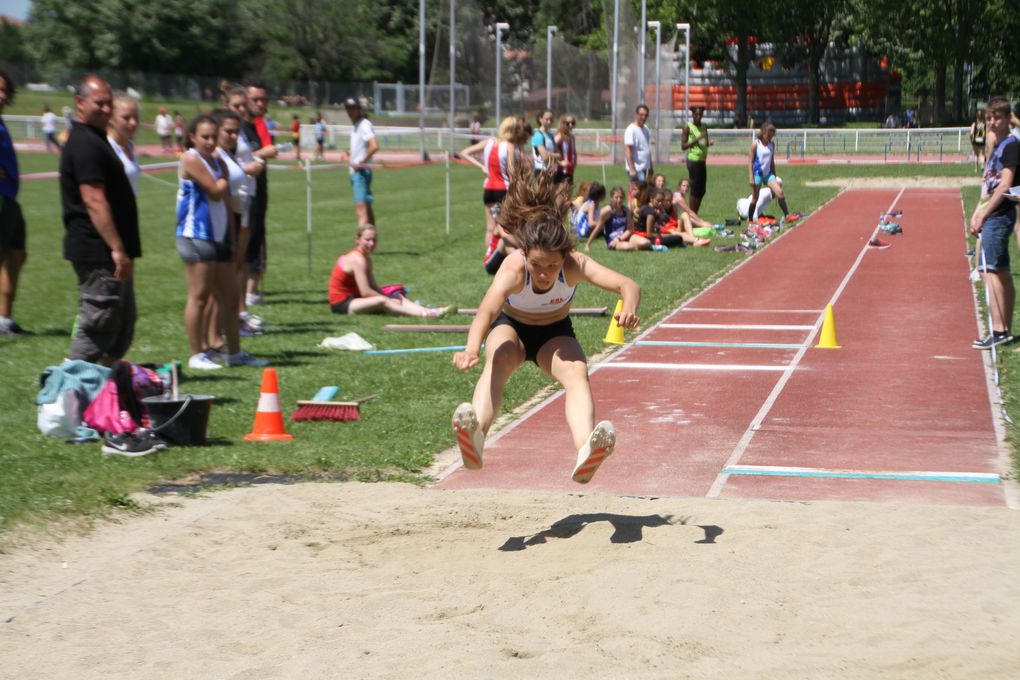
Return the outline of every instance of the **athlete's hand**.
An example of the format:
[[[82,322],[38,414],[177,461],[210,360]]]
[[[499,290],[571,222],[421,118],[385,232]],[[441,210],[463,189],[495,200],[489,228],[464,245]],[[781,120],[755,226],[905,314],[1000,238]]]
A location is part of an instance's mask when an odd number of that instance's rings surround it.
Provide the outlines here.
[[[613,315],[618,324],[621,328],[630,329],[636,328],[639,325],[640,321],[639,317],[633,312],[625,310]]]
[[[466,350],[462,350],[455,353],[452,360],[453,365],[462,371],[471,369],[479,364],[479,357],[477,352],[471,352]]]

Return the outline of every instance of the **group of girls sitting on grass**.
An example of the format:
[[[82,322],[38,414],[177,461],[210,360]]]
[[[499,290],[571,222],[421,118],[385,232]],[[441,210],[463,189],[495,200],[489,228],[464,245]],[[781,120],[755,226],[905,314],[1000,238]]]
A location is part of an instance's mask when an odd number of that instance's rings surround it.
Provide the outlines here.
[[[571,221],[579,238],[587,238],[586,249],[590,249],[592,242],[602,234],[608,249],[622,251],[651,250],[655,244],[671,247],[701,247],[711,243],[711,239],[696,234],[695,229],[708,229],[710,233],[714,233],[712,224],[702,219],[690,209],[686,198],[690,188],[688,179],[681,180],[677,193],[665,189],[665,176],[657,175],[653,183],[639,183],[632,186],[631,198],[629,202],[622,188],[614,187],[609,194],[609,205],[601,205],[606,196],[606,188],[598,182],[583,183],[573,202]]]

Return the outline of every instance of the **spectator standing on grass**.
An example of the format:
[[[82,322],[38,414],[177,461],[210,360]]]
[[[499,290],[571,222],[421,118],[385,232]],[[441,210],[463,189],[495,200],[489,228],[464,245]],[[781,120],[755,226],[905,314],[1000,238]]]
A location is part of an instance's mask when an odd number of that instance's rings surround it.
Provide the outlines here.
[[[17,200],[20,179],[17,159],[12,139],[2,117],[3,110],[14,98],[16,90],[14,83],[6,72],[0,71],[0,336],[18,336],[28,334],[13,318],[13,308],[20,272],[27,258],[26,245],[26,226],[20,205]]]
[[[263,330],[263,321],[260,316],[250,313],[246,303],[250,266],[247,258],[249,249],[252,216],[259,185],[258,177],[265,172],[266,160],[256,155],[255,150],[259,148],[258,133],[250,123],[250,110],[246,88],[239,85],[231,86],[228,82],[224,95],[226,107],[238,114],[241,124],[240,132],[237,138],[235,156],[250,178],[245,187],[246,196],[242,200],[242,213],[241,222],[244,228],[240,230],[237,245],[239,259],[236,262],[238,281],[238,308],[241,321],[240,332],[242,337],[261,334]]]
[[[53,150],[59,152],[62,148],[60,143],[57,138],[57,134],[58,118],[48,105],[44,105],[41,120],[41,127],[44,137],[46,152]]]
[[[168,113],[166,107],[161,106],[155,119],[154,124],[155,131],[161,142],[162,151],[167,154],[172,154],[174,150],[172,136],[174,129],[174,119]]]
[[[625,161],[628,178],[631,184],[647,180],[653,173],[653,167],[650,148],[650,131],[645,123],[648,117],[649,109],[643,104],[639,104],[635,111],[635,119],[626,129],[624,134],[625,152]]]
[[[782,186],[778,181],[776,173],[774,137],[777,131],[774,124],[767,121],[761,127],[750,146],[748,161],[749,182],[752,192],[752,199],[750,203],[752,212],[749,216],[749,223],[753,226],[757,226],[759,216],[756,212],[759,194],[763,187],[768,187],[778,202],[784,215],[780,222],[781,227],[800,219],[800,213],[789,211]]]
[[[324,160],[324,152],[326,129],[326,125],[323,119],[322,113],[318,112],[315,119],[314,128],[316,147],[315,157],[319,160]]]
[[[482,119],[482,114],[476,113],[472,118],[469,131],[470,131],[470,135],[471,145],[476,144],[481,141]]]
[[[572,185],[575,170],[577,166],[576,140],[574,134],[576,123],[576,117],[572,114],[564,114],[560,116],[558,128],[554,138],[559,159],[554,178],[554,182],[566,182]]]
[[[246,289],[246,305],[264,304],[263,280],[267,265],[267,243],[266,216],[268,209],[268,173],[264,172],[257,177],[256,194],[253,200],[250,218],[250,239],[245,258],[249,265],[249,277]],[[262,82],[254,81],[247,85],[246,91],[250,113],[249,125],[243,126],[242,132],[251,146],[255,156],[267,161],[277,156],[278,150],[274,144],[265,120],[268,104],[268,90]]]
[[[175,148],[174,150],[178,155],[184,151],[184,131],[186,122],[182,114],[177,111],[174,111],[173,116],[173,131]]]
[[[686,162],[690,184],[690,208],[695,214],[699,211],[702,200],[707,190],[707,159],[709,148],[715,143],[708,137],[708,129],[702,123],[704,108],[697,105],[691,109],[692,118],[682,130],[681,141],[682,149],[687,152]]]
[[[991,137],[996,140],[985,164],[980,200],[970,220],[970,232],[979,238],[980,255],[978,268],[987,291],[992,325],[988,336],[974,340],[973,347],[984,350],[1013,341],[1011,327],[1015,301],[1015,290],[1010,269],[1009,244],[1016,218],[1016,201],[1009,197],[1011,188],[1020,184],[1020,141],[1009,134],[1010,105],[1008,100],[997,96],[988,102],[986,110],[986,123]]]
[[[295,152],[296,161],[300,162],[301,158],[301,141],[300,137],[301,127],[300,118],[298,114],[294,114],[292,118],[291,126],[292,142]]]
[[[188,293],[184,314],[185,325],[192,354],[187,364],[190,370],[215,370],[227,365],[264,366],[266,362],[258,360],[239,348],[239,322],[234,305],[237,298],[233,251],[236,246],[235,235],[231,227],[232,213],[229,167],[217,151],[219,127],[215,119],[207,115],[200,115],[191,124],[187,132],[187,151],[181,156],[176,212],[176,248],[184,264]],[[226,336],[227,349],[211,347],[208,343],[211,323],[217,323]],[[218,319],[210,319],[207,309],[213,297],[219,310]],[[235,177],[236,182],[242,182],[244,177]]]
[[[531,142],[534,172],[539,173],[548,168],[554,168],[558,165],[559,157],[556,148],[554,134],[551,129],[553,114],[552,110],[544,109],[537,117],[538,128],[534,131]]]
[[[975,157],[975,169],[982,172],[986,159],[986,147],[987,137],[986,133],[985,112],[981,110],[978,110],[974,121],[970,127],[969,135],[970,141]]]
[[[107,138],[108,142],[121,161],[126,175],[131,185],[133,192],[137,194],[137,185],[141,170],[134,153],[133,137],[139,124],[139,109],[137,101],[128,95],[119,94],[114,97],[112,112],[107,131]]]
[[[350,140],[350,150],[348,159],[350,180],[352,185],[358,225],[374,224],[375,220],[373,207],[374,199],[371,188],[372,171],[368,164],[379,149],[373,126],[365,115],[360,102],[354,98],[347,98],[344,103],[345,109],[352,122],[352,130]]]
[[[75,87],[75,107],[77,116],[60,157],[60,187],[65,229],[64,257],[71,262],[77,277],[80,301],[68,357],[95,363],[109,363],[124,356],[132,344],[136,317],[134,286],[134,261],[142,255],[135,197],[121,161],[107,141],[106,132],[112,114],[113,96],[109,85],[101,77],[89,74]]]

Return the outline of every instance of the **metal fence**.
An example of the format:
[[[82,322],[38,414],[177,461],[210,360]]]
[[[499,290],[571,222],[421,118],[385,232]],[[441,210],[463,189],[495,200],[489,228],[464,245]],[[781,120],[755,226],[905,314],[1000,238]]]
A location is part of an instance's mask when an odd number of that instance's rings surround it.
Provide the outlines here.
[[[813,159],[843,159],[869,162],[957,162],[971,153],[967,127],[876,129],[845,128],[823,129],[779,130],[775,139],[777,159],[789,161]],[[380,146],[384,151],[419,152],[423,148],[432,156],[466,147],[475,140],[468,128],[456,128],[452,131],[448,128],[400,126],[379,125],[377,120],[375,129]],[[621,143],[622,129],[614,136],[609,129],[582,128],[575,131],[577,152],[589,157],[611,157],[612,145]],[[712,156],[742,156],[747,154],[756,131],[743,129],[712,129],[709,134],[714,141]],[[4,120],[15,141],[42,141],[41,116],[5,116]],[[348,147],[351,125],[327,125],[326,147],[344,149]],[[666,147],[671,158],[681,156],[679,132],[673,129],[661,135],[660,162],[664,162]],[[314,125],[302,124],[301,129],[301,147],[311,149],[315,144]],[[276,131],[282,142],[291,142],[290,129]],[[494,134],[491,128],[482,130],[482,137]]]

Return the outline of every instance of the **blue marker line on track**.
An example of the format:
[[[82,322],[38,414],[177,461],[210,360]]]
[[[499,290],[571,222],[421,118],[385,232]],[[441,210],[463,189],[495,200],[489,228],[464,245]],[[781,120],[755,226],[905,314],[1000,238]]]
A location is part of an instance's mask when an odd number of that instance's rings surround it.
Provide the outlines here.
[[[773,476],[822,478],[869,479],[881,479],[899,481],[924,481],[986,483],[997,483],[1001,481],[998,474],[990,473],[915,472],[842,471],[806,468],[761,467],[753,466],[731,466],[724,468],[723,473],[732,475]]]
[[[744,348],[787,349],[800,349],[806,346],[804,344],[794,343],[743,343],[709,342],[673,341],[637,341],[633,344],[640,346],[683,347],[721,347]]]

